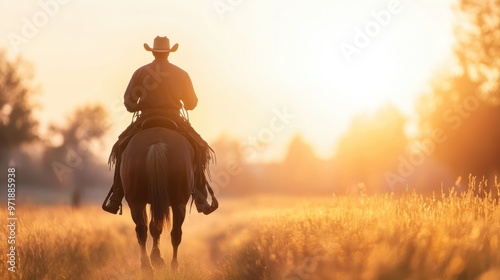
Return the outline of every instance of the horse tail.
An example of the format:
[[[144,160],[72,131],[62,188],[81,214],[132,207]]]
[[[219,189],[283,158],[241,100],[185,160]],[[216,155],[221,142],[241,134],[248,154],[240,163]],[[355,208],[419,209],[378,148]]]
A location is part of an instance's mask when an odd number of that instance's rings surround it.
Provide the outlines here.
[[[168,147],[166,143],[155,143],[149,147],[146,160],[146,166],[148,178],[148,188],[150,193],[151,203],[151,212],[152,220],[159,228],[163,228],[165,220],[169,224],[169,200],[167,191],[168,187],[167,173],[168,167],[167,155]]]

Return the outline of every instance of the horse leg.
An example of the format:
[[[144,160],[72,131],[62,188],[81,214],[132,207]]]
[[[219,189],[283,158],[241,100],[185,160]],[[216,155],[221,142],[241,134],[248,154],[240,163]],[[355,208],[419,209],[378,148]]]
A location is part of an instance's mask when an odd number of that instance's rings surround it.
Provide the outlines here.
[[[163,230],[163,226],[157,224],[151,219],[149,226],[150,232],[153,238],[153,246],[152,248],[150,257],[152,264],[155,268],[159,267],[163,267],[165,266],[165,262],[161,255],[159,248],[160,239],[160,235],[161,235]]]
[[[171,264],[172,268],[177,269],[178,265],[177,254],[178,247],[181,242],[182,236],[182,225],[184,221],[185,217],[186,209],[186,205],[184,204],[180,204],[176,207],[172,207],[173,217],[173,224],[171,234],[171,240],[173,248],[173,258]]]
[[[149,258],[146,251],[147,231],[147,218],[146,207],[145,203],[140,205],[136,205],[130,206],[131,210],[132,218],[136,225],[135,229],[138,241],[141,251],[141,268],[144,270],[152,271],[152,269]]]

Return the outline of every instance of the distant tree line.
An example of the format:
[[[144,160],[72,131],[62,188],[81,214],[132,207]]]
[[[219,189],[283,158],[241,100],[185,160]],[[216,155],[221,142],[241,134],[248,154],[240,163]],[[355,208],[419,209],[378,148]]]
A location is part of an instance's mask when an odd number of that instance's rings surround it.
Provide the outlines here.
[[[5,52],[0,52],[0,167],[15,166],[20,167],[18,171],[20,183],[24,185],[40,188],[70,188],[74,190],[74,198],[77,203],[82,187],[92,184],[102,184],[103,179],[107,176],[101,162],[95,154],[102,137],[108,132],[110,125],[108,114],[104,107],[99,104],[85,105],[75,109],[66,119],[63,125],[51,124],[47,132],[42,135],[40,131],[40,125],[36,115],[39,106],[35,99],[37,95],[36,88],[33,84],[33,75],[31,66],[20,58],[9,60]]]

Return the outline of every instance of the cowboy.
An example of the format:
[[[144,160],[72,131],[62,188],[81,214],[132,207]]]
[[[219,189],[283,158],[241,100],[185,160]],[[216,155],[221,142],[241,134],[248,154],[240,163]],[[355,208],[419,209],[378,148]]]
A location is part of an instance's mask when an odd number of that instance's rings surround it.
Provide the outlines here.
[[[135,71],[124,94],[124,105],[128,111],[134,113],[134,120],[120,136],[113,148],[110,156],[109,165],[115,164],[114,182],[108,195],[103,204],[102,209],[115,215],[122,207],[121,202],[124,196],[120,175],[120,166],[121,154],[127,144],[133,136],[142,129],[144,124],[153,118],[173,121],[176,130],[188,139],[195,151],[195,185],[192,194],[197,210],[207,215],[214,211],[219,206],[205,176],[210,160],[214,159],[214,152],[209,146],[191,126],[183,110],[193,110],[197,105],[198,99],[194,91],[190,77],[186,72],[168,61],[169,53],[177,51],[178,43],[171,48],[169,38],[157,36],[154,40],[153,49],[146,42],[143,47],[152,53],[155,58],[153,62],[143,66]],[[212,197],[212,206],[207,201],[207,189]]]

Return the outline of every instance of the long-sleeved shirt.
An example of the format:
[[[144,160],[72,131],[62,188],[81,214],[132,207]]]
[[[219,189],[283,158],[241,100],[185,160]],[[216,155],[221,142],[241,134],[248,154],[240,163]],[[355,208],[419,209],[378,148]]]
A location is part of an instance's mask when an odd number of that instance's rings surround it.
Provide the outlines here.
[[[135,71],[124,94],[124,105],[129,112],[143,111],[146,109],[181,109],[183,103],[186,110],[192,110],[197,106],[198,99],[194,91],[190,77],[184,70],[170,63],[165,59],[157,59],[152,62],[141,67]]]

